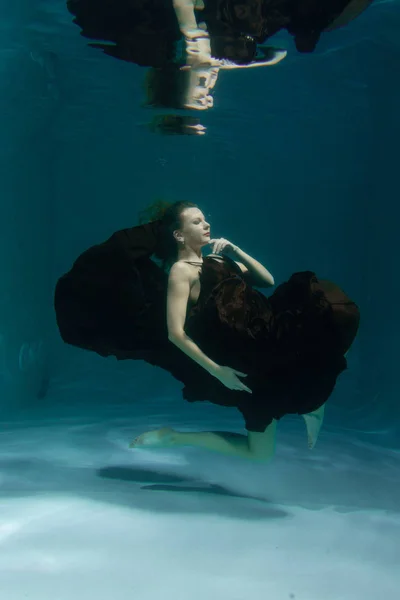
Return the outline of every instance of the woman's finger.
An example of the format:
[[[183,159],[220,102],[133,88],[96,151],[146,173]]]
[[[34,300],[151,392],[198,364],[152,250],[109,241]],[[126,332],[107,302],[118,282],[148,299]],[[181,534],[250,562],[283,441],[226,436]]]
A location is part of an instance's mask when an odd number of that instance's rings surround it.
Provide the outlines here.
[[[245,391],[249,393],[252,393],[252,390],[248,387],[245,385],[243,383],[241,388],[244,392]]]

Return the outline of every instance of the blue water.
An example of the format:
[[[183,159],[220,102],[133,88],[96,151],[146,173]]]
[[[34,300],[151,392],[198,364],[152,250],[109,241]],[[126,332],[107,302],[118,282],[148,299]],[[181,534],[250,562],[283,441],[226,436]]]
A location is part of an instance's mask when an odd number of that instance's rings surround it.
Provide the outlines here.
[[[0,7],[0,270],[2,285],[0,299],[0,597],[9,600],[69,600],[142,598],[248,600],[267,597],[277,600],[372,600],[396,597],[400,582],[397,557],[400,551],[400,460],[397,299],[398,295],[398,158],[400,83],[400,2],[375,2],[357,21],[324,37],[314,55],[297,55],[289,37],[280,34],[273,43],[289,48],[288,58],[274,68],[221,73],[215,93],[215,108],[201,116],[208,133],[202,138],[156,136],[145,125],[153,115],[141,106],[144,69],[111,59],[87,47],[60,0],[25,0]],[[207,404],[189,405],[182,400],[179,384],[168,375],[145,364],[104,359],[60,343],[52,306],[53,284],[83,249],[108,237],[114,230],[135,224],[139,211],[158,197],[196,201],[210,218],[215,233],[236,242],[270,268],[278,284],[296,270],[311,269],[338,282],[361,305],[362,327],[348,357],[349,364],[327,406],[325,424],[316,448],[309,453],[302,419],[289,417],[279,423],[276,458],[267,467],[192,449],[129,451],[129,441],[142,431],[167,424],[182,430],[242,430],[240,414]]]

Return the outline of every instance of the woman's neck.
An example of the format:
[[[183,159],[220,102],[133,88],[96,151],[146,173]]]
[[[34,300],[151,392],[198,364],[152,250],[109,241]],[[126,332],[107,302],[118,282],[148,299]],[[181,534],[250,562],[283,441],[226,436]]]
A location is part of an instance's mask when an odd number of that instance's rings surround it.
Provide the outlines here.
[[[177,260],[180,261],[194,262],[201,263],[203,262],[203,257],[200,249],[198,252],[197,252],[191,249],[185,249],[187,248],[180,250],[179,249]]]

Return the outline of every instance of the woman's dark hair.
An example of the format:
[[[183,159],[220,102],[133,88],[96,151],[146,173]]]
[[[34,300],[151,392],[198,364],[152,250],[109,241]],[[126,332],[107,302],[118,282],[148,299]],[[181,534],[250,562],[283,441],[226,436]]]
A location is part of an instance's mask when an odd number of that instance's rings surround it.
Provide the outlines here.
[[[197,208],[196,204],[185,201],[181,201],[170,203],[163,200],[158,200],[150,206],[140,213],[140,223],[155,221],[160,221],[160,238],[155,256],[162,261],[163,270],[168,270],[177,259],[178,253],[178,245],[172,233],[182,226],[181,216],[184,211],[189,208]]]

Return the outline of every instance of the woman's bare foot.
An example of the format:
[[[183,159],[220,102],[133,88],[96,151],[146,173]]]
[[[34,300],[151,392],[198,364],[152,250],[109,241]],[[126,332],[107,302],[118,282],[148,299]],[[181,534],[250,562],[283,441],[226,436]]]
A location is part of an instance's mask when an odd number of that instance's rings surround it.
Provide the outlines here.
[[[130,448],[151,447],[170,447],[174,445],[174,437],[175,431],[170,428],[166,427],[158,430],[149,431],[142,434],[133,440],[129,445]]]
[[[314,412],[302,415],[306,425],[307,431],[308,441],[308,445],[309,449],[313,449],[317,441],[324,417],[325,405],[323,405]]]

